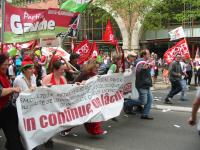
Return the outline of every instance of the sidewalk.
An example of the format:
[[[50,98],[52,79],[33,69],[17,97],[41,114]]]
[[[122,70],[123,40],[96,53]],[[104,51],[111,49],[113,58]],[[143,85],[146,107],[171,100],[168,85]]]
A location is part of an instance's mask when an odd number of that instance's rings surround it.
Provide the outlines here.
[[[153,91],[160,90],[164,90],[172,88],[171,87],[171,83],[168,84],[164,83],[164,82],[161,76],[158,76],[156,83],[153,85],[152,89]],[[193,84],[195,83],[191,83],[191,85],[189,89],[192,90],[196,90],[198,87]]]
[[[154,90],[160,90],[169,89],[170,88],[170,84],[167,84],[162,81],[158,81],[160,82],[156,82],[153,86],[152,90],[156,91]]]

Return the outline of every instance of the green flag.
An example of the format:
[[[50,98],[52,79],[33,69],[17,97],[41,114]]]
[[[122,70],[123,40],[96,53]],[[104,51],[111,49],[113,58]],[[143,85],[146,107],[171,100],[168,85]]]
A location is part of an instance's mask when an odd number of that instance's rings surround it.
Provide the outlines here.
[[[72,12],[80,12],[80,13],[84,11],[92,0],[68,0],[62,4],[60,8],[63,10],[69,11]]]

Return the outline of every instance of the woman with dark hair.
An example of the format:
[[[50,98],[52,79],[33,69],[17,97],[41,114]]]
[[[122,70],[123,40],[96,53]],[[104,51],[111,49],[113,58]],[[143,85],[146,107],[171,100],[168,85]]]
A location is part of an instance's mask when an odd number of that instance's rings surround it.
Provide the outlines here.
[[[11,97],[12,93],[18,93],[20,92],[20,88],[18,87],[11,87],[10,81],[9,80],[6,74],[8,69],[9,63],[9,58],[8,56],[4,54],[0,54],[0,127],[3,131],[5,135],[7,140],[6,143],[6,149],[9,150],[24,150],[23,146],[21,142],[20,136],[18,128],[18,119],[16,107],[13,106],[11,102]]]
[[[51,70],[52,72],[48,75],[45,76],[42,81],[42,85],[50,86],[55,85],[60,85],[67,84],[67,82],[64,76],[63,75],[66,68],[66,67],[62,61],[60,57],[55,55],[52,59],[51,62]],[[53,146],[53,142],[52,139],[50,139],[45,143],[45,147],[50,148],[54,147]]]
[[[61,59],[59,59],[56,57],[55,56],[53,61],[52,59],[52,74],[51,72],[48,76],[47,74],[43,79],[42,84],[45,85],[60,85],[67,84],[67,82],[64,76],[63,75],[66,68],[64,64]]]
[[[112,58],[112,63],[107,73],[108,74],[110,74],[122,72],[122,56],[120,55],[113,55]],[[118,120],[115,116],[113,119],[112,117],[112,121],[118,122]]]
[[[122,68],[122,59],[121,61],[122,56],[120,55],[113,55],[112,58],[112,63],[108,71],[108,74],[117,73],[119,73],[121,68]]]

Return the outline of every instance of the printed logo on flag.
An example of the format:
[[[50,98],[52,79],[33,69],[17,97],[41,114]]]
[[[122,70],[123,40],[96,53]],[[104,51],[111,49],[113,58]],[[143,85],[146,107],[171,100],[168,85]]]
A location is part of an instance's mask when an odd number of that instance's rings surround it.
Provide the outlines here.
[[[169,49],[165,52],[164,57],[165,60],[168,64],[172,62],[175,58],[177,54],[180,54],[183,58],[188,59],[190,58],[189,48],[188,47],[187,42],[184,38],[183,40],[179,41],[176,45]]]

